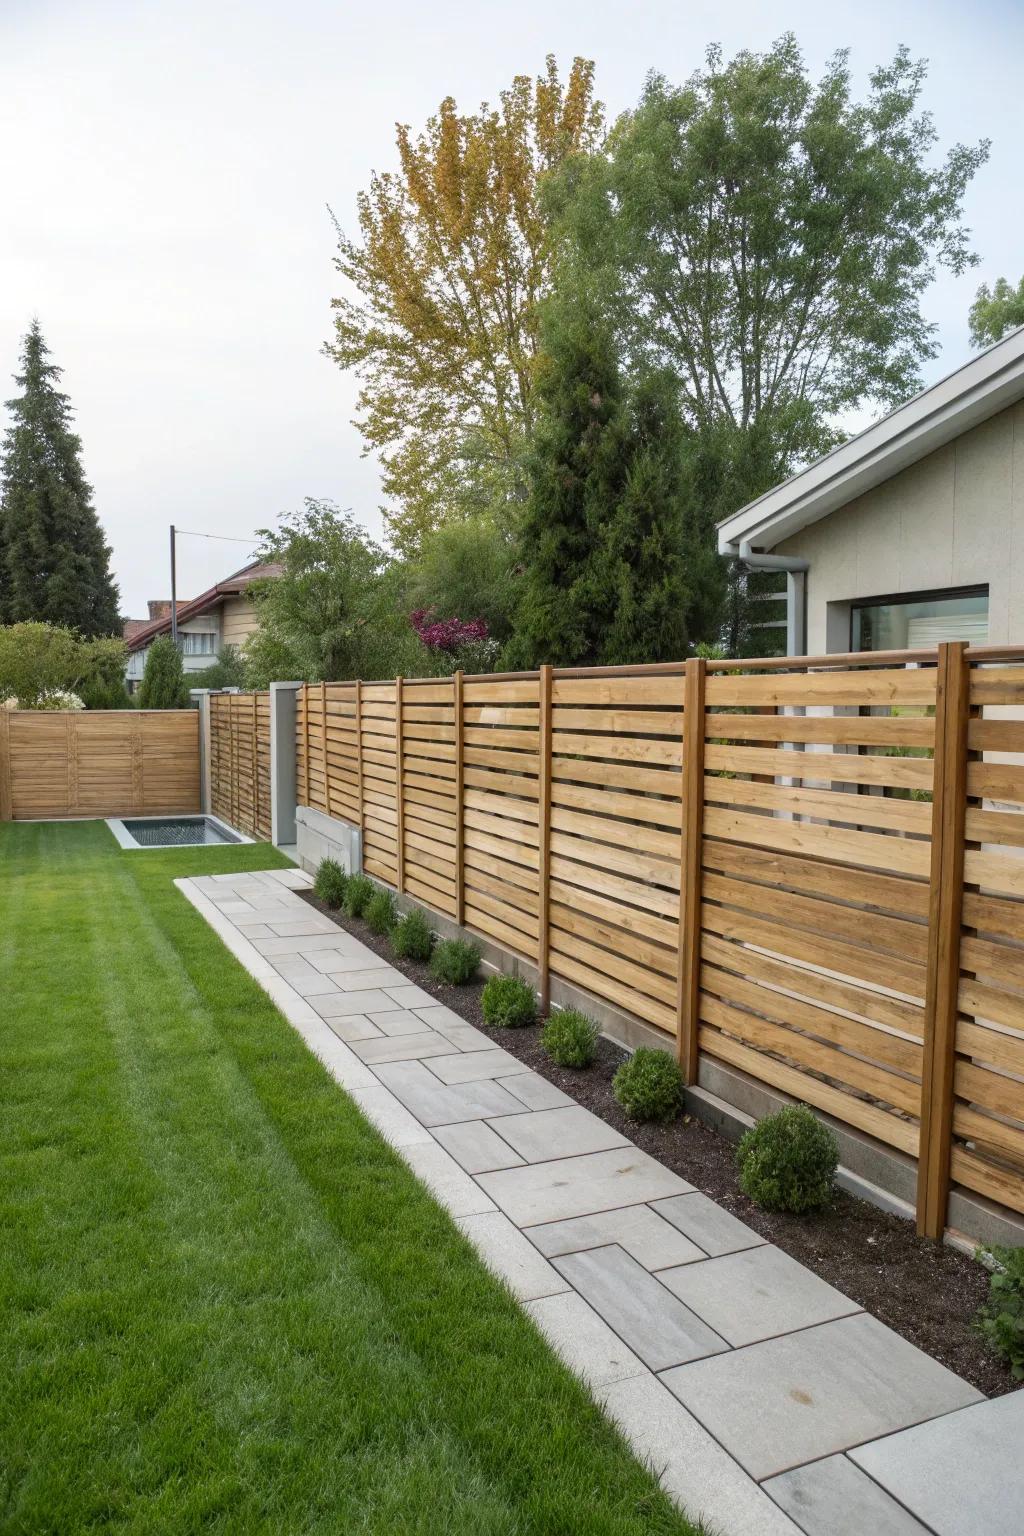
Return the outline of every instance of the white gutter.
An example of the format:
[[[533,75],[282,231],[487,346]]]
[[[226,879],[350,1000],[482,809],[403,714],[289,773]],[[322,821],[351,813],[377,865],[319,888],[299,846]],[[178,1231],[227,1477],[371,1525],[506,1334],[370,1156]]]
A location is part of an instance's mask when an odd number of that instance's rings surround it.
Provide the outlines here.
[[[787,607],[787,655],[797,656],[806,654],[806,576],[811,564],[806,558],[766,554],[754,551],[749,540],[741,539],[738,550],[720,535],[719,545],[720,553],[737,557],[743,565],[756,570],[785,571],[787,579],[786,597]]]

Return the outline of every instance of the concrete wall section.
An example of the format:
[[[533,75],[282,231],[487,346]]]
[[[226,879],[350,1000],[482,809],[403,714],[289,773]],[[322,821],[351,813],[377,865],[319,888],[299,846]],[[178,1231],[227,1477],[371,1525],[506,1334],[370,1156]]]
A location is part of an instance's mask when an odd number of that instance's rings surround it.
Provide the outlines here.
[[[358,827],[308,807],[300,806],[295,811],[296,827],[297,857],[300,867],[313,875],[322,859],[331,858],[338,862],[347,874],[362,872],[361,834]]]

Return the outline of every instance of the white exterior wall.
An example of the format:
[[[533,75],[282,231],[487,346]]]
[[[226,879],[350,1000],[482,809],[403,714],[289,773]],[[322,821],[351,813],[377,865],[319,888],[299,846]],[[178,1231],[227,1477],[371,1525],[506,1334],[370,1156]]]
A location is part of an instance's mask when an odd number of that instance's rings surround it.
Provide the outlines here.
[[[219,609],[178,625],[179,634],[190,632],[214,633],[213,650],[207,654],[182,655],[183,671],[187,674],[194,674],[212,665],[222,644]],[[126,670],[126,679],[129,685],[140,682],[143,676],[148,647],[129,654]]]
[[[807,655],[849,649],[849,603],[874,597],[986,584],[989,590],[988,644],[1024,644],[1024,401],[986,421],[864,495],[773,548],[773,553],[807,558]]]

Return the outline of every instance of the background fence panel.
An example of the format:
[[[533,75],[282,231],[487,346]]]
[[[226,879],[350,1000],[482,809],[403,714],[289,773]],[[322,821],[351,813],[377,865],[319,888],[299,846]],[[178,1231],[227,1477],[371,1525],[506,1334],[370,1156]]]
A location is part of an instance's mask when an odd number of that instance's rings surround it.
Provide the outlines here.
[[[211,694],[210,699],[210,802],[213,813],[250,836],[268,841],[271,835],[270,761],[270,704],[268,692]]]

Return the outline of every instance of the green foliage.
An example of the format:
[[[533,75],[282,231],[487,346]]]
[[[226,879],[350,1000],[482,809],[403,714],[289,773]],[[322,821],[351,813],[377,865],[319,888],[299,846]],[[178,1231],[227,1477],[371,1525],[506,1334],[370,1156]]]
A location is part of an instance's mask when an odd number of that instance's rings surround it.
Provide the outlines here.
[[[482,992],[481,1001],[485,1021],[489,1026],[515,1028],[531,1025],[536,1022],[536,998],[532,987],[523,978],[502,974],[495,974],[488,979]]]
[[[235,687],[240,688],[244,686],[246,681],[246,665],[237,647],[229,644],[222,647],[214,663],[200,671],[190,674],[189,681],[192,688],[213,690]]]
[[[417,908],[411,908],[400,918],[392,934],[392,944],[396,954],[400,958],[425,963],[430,959],[434,941],[434,937],[428,921],[423,911]]]
[[[530,490],[520,529],[521,576],[514,637],[507,651],[510,666],[613,664],[677,659],[687,652],[687,579],[682,550],[689,511],[683,475],[680,425],[667,380],[651,378],[631,392],[621,379],[610,334],[584,302],[552,305],[546,315],[544,353],[536,387],[537,424],[528,463]]]
[[[570,1068],[583,1068],[591,1065],[596,1055],[600,1031],[595,1021],[581,1011],[574,1009],[565,1009],[550,1016],[542,1032],[542,1044],[549,1057],[558,1065]]]
[[[386,936],[392,932],[398,920],[393,897],[391,892],[382,888],[377,888],[368,902],[364,914],[365,920],[371,932],[381,937]]]
[[[765,1209],[804,1213],[826,1204],[831,1197],[838,1160],[838,1146],[835,1136],[806,1106],[794,1104],[762,1119],[742,1137],[737,1150],[740,1187],[749,1198]]]
[[[320,861],[315,877],[313,889],[316,896],[332,909],[340,909],[344,902],[349,881],[346,873],[338,862],[330,858],[326,858]]]
[[[109,568],[110,549],[104,538],[81,463],[81,441],[72,430],[70,399],[57,388],[62,370],[47,360],[50,352],[34,319],[23,344],[20,373],[14,376],[23,393],[6,403],[12,420],[5,433],[0,468],[0,623],[11,624],[35,620],[76,630],[84,636],[113,636],[119,632],[118,593]]]
[[[473,980],[476,975],[482,955],[480,947],[475,942],[450,939],[437,944],[431,956],[430,971],[435,980],[451,985],[464,985]]]
[[[101,637],[86,640],[68,628],[33,620],[11,625],[0,625],[0,702],[13,696],[24,709],[43,708],[48,697],[70,692],[80,697],[87,708],[126,708],[132,705],[122,682],[127,649],[120,639]]]
[[[349,878],[344,899],[344,909],[349,918],[362,918],[377,889],[372,881],[366,875],[358,874]]]
[[[974,1324],[995,1353],[1008,1362],[1015,1380],[1024,1380],[1024,1247],[1011,1248],[997,1247],[991,1250],[991,1255],[998,1267],[991,1275],[988,1297],[979,1312]]]
[[[630,1118],[640,1121],[666,1122],[675,1118],[681,1108],[683,1084],[680,1068],[673,1056],[664,1050],[641,1047],[615,1073],[612,1086],[616,1098]]]
[[[483,618],[493,638],[503,643],[512,631],[516,550],[512,536],[492,517],[480,515],[443,525],[424,538],[418,553],[407,569],[407,600],[410,609],[434,610],[440,617]]]
[[[999,341],[1008,332],[1024,324],[1024,276],[1015,289],[1005,278],[999,277],[991,290],[987,284],[980,285],[969,314],[971,344],[977,347],[984,347]]]
[[[402,571],[366,535],[350,514],[328,502],[307,499],[304,512],[284,517],[277,531],[262,530],[261,559],[282,564],[283,574],[251,585],[260,628],[246,645],[246,678],[249,685],[262,686],[283,676],[308,681],[388,678],[410,672],[421,647],[408,622],[402,596]]]
[[[137,696],[138,707],[142,709],[173,709],[185,707],[188,702],[188,685],[185,679],[180,651],[169,635],[160,635],[152,642],[147,651],[143,677]]]

